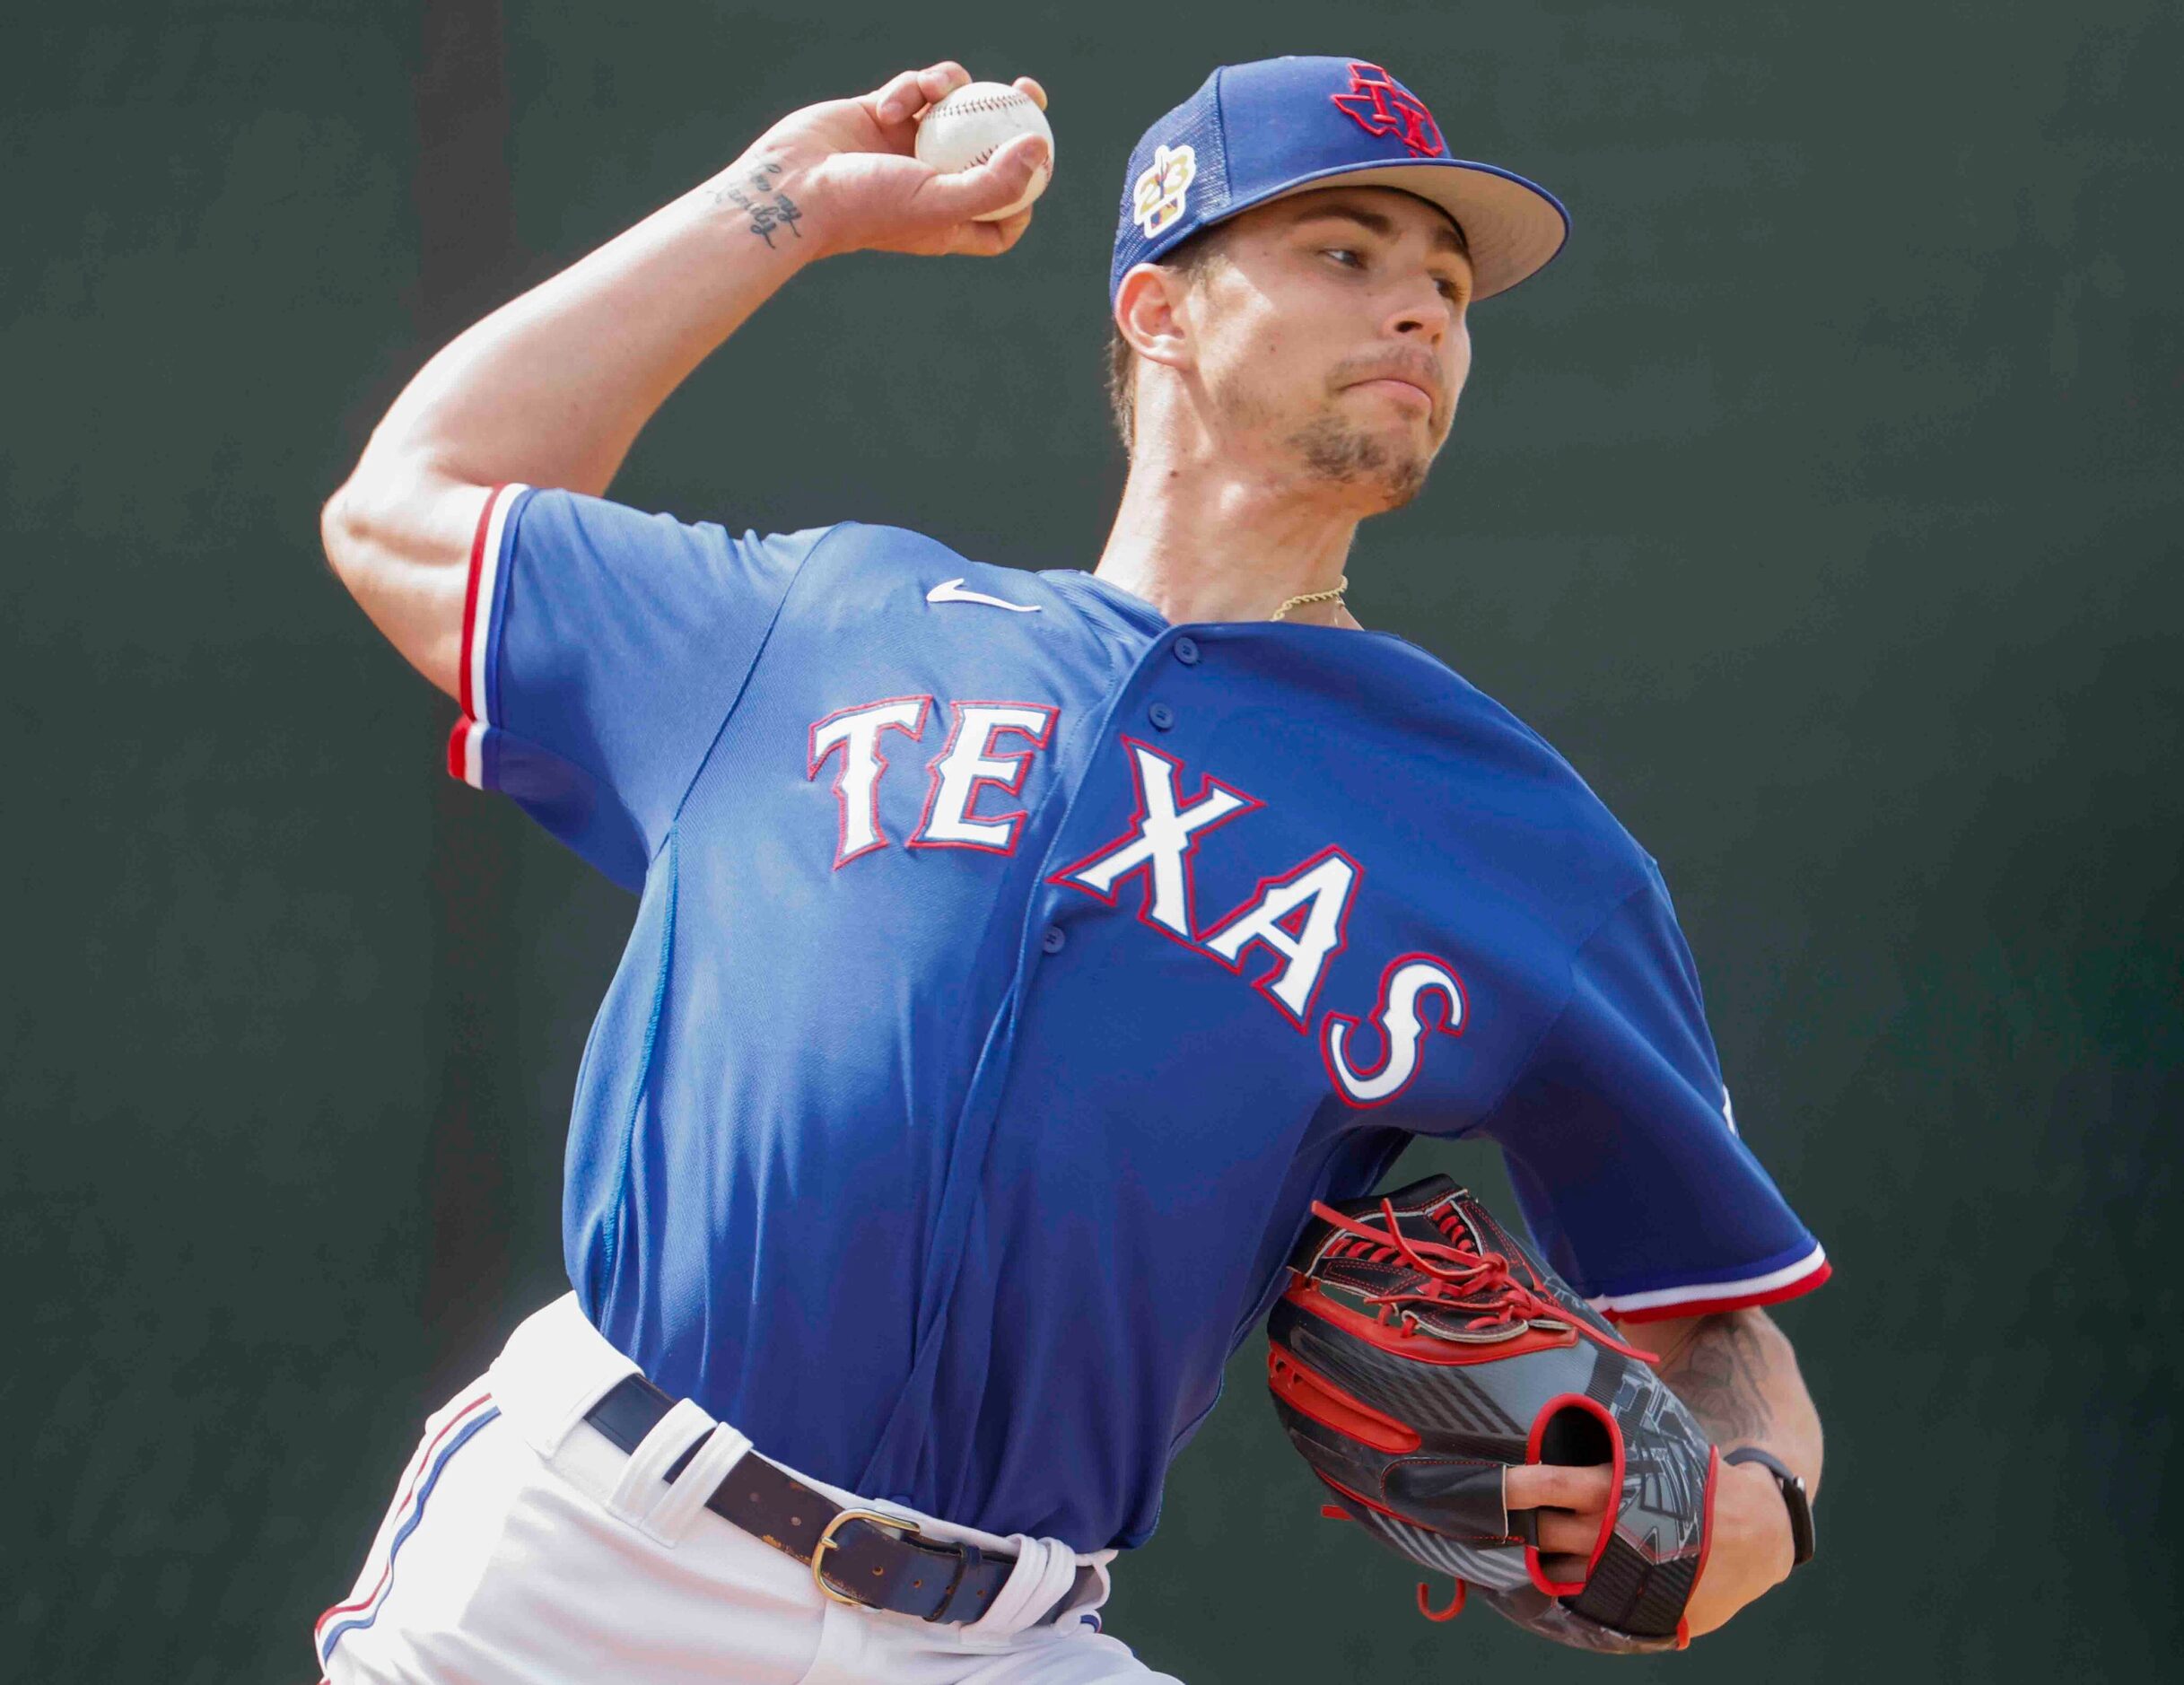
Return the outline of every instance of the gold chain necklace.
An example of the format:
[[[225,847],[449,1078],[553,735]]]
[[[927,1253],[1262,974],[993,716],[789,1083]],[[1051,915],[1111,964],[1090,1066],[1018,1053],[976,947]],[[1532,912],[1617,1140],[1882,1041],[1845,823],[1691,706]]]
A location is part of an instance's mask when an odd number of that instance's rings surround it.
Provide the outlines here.
[[[1348,581],[1345,575],[1332,589],[1297,596],[1285,600],[1271,618],[1276,621],[1282,621],[1290,610],[1297,607],[1329,601],[1339,601],[1346,591]]]

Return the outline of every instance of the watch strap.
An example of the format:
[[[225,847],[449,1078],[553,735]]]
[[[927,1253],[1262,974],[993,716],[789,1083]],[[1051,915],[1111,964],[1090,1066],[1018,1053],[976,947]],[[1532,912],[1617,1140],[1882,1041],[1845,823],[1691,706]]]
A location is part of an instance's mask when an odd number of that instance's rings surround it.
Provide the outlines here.
[[[1757,1463],[1768,1469],[1775,1478],[1789,1514],[1793,1540],[1793,1567],[1810,1562],[1815,1553],[1815,1533],[1809,1497],[1802,1478],[1772,1454],[1758,1446],[1745,1445],[1723,1454],[1725,1463]]]

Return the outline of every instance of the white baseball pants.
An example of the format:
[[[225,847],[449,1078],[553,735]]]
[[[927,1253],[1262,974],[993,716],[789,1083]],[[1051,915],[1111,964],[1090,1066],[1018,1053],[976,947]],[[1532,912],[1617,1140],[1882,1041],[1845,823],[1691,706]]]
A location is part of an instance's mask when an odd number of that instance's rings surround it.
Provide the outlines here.
[[[634,1366],[587,1323],[572,1294],[524,1322],[486,1374],[431,1419],[352,1592],[320,1619],[313,1633],[319,1667],[329,1684],[565,1685],[591,1681],[780,1685],[1180,1685],[1148,1669],[1089,1615],[1106,1596],[1108,1550],[1077,1556],[1058,1541],[992,1535],[801,1478],[837,1503],[898,1515],[929,1535],[1016,1556],[1018,1565],[991,1609],[974,1623],[947,1625],[837,1603],[819,1593],[808,1567],[703,1507],[703,1500],[750,1442],[723,1425],[672,1486],[660,1477],[714,1422],[691,1401],[680,1402],[633,1454],[625,1454],[582,1419]],[[1101,1564],[1097,1596],[1046,1627],[1023,1624],[1054,1602],[1086,1562]]]

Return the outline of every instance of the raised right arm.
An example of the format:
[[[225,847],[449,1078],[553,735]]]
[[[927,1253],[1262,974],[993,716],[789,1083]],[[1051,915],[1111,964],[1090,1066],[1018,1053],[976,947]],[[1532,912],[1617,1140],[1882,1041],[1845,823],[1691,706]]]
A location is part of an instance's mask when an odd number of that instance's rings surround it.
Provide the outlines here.
[[[976,170],[940,176],[910,156],[919,112],[970,78],[961,65],[947,63],[898,75],[870,94],[806,107],[774,126],[729,168],[464,332],[427,362],[380,422],[351,476],[323,507],[320,532],[330,565],[396,649],[442,691],[455,697],[471,537],[490,487],[510,480],[601,494],[644,424],[682,380],[799,268],[819,258],[855,249],[995,255],[1010,248],[1030,221],[1029,210],[1000,223],[973,220],[1018,197],[1044,152],[1042,142],[1019,138]],[[1044,95],[1027,78],[1018,84],[1044,106]]]

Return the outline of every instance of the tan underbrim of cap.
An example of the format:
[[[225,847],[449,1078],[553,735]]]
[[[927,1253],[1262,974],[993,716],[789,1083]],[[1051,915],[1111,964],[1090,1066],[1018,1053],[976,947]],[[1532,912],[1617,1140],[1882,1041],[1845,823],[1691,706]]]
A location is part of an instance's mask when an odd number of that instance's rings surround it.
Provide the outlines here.
[[[1263,197],[1231,207],[1219,221],[1225,222],[1247,210],[1304,193],[1338,187],[1385,187],[1408,192],[1446,210],[1461,226],[1471,251],[1474,302],[1511,288],[1537,272],[1556,256],[1568,238],[1568,221],[1558,205],[1533,185],[1488,166],[1452,160],[1445,163],[1337,169],[1291,185]]]

